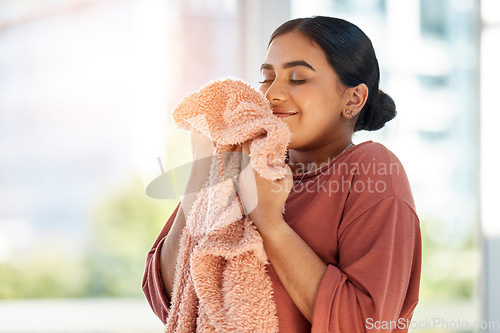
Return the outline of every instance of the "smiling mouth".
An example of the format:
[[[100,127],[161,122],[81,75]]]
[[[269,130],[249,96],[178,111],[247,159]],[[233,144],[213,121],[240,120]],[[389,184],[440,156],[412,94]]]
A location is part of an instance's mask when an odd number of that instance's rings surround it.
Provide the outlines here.
[[[280,109],[273,109],[273,114],[279,118],[284,118],[292,116],[296,114],[297,114],[297,112]]]

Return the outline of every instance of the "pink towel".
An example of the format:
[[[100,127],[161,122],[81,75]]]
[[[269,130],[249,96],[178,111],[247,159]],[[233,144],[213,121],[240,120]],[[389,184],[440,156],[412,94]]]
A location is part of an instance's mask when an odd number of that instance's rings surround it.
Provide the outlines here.
[[[241,154],[214,154],[209,178],[198,194],[189,215],[181,238],[170,311],[166,326],[166,332],[278,332],[278,323],[271,282],[266,272],[268,261],[260,235],[249,218],[244,215],[240,200],[235,190],[234,177],[227,177],[240,172]],[[173,116],[177,126],[187,130],[196,129],[215,142],[217,152],[230,151],[230,146],[253,140],[250,146],[251,166],[263,177],[270,179],[281,179],[286,173],[285,155],[290,136],[289,130],[285,123],[273,115],[268,102],[261,94],[242,81],[227,79],[213,82],[186,96],[175,109]]]

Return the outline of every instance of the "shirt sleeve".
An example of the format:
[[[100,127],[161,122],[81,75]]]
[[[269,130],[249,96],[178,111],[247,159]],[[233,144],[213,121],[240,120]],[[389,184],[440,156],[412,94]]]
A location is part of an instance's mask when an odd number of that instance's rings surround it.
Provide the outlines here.
[[[147,253],[145,271],[142,284],[142,288],[147,300],[149,303],[154,313],[158,316],[161,321],[165,324],[169,311],[169,304],[170,302],[164,290],[160,267],[160,257],[161,249],[167,235],[170,230],[179,209],[179,205],[178,205],[168,220],[154,243],[152,249]]]
[[[407,332],[414,309],[417,303],[420,278],[421,246],[420,228],[418,218],[412,208],[403,201],[395,197],[391,197],[382,200],[350,222],[340,233],[338,246],[339,262],[338,266],[329,264],[317,292],[312,323],[312,333],[339,332]]]

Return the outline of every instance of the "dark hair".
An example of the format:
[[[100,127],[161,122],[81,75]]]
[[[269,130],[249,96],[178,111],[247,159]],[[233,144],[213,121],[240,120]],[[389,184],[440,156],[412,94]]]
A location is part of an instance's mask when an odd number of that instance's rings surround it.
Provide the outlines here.
[[[293,19],[283,24],[274,31],[270,38],[269,45],[279,35],[290,32],[297,31],[307,36],[323,50],[329,63],[338,76],[342,84],[349,87],[353,87],[363,83],[367,85],[369,92],[368,98],[358,117],[353,131],[364,130],[372,131],[382,128],[385,124],[396,116],[396,107],[392,98],[379,89],[380,72],[378,62],[371,41],[358,26],[342,19],[322,16]]]

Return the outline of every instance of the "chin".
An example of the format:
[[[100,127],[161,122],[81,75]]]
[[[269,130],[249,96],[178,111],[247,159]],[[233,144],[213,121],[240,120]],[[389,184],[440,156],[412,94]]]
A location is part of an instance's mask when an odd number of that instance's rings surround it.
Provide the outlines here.
[[[295,149],[297,148],[296,141],[294,138],[294,134],[292,132],[291,136],[290,141],[288,145],[288,149]]]

